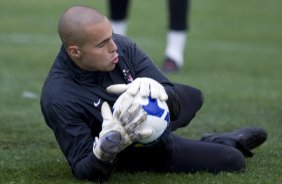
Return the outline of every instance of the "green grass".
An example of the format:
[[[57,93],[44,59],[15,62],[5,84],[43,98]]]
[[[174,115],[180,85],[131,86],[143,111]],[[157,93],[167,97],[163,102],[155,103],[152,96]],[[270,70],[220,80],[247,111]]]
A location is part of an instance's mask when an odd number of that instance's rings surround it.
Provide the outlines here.
[[[227,1],[223,0],[200,0],[192,1],[191,16],[191,25],[186,52],[184,69],[180,73],[167,76],[173,81],[189,84],[202,90],[205,95],[205,104],[197,116],[188,127],[178,130],[177,134],[196,139],[200,138],[203,132],[222,131],[229,131],[244,126],[257,126],[265,128],[269,135],[267,142],[254,151],[256,156],[248,160],[245,172],[241,173],[221,173],[217,175],[212,175],[207,173],[187,174],[123,173],[114,173],[108,183],[146,183],[213,183],[217,184],[234,183],[248,183],[275,184],[282,183],[281,157],[282,99],[282,37],[281,10],[282,2],[278,0]],[[77,180],[73,177],[65,160],[59,149],[52,133],[45,124],[40,109],[38,98],[31,99],[21,97],[24,91],[32,92],[39,96],[43,82],[57,52],[60,44],[56,31],[57,22],[59,17],[66,7],[76,4],[90,5],[107,14],[106,1],[76,1],[70,0],[54,1],[39,1],[35,0],[17,1],[2,0],[0,8],[0,103],[0,183],[91,183]],[[138,43],[151,57],[160,66],[165,46],[166,30],[166,5],[164,0],[143,0],[133,2],[130,12],[128,35]]]

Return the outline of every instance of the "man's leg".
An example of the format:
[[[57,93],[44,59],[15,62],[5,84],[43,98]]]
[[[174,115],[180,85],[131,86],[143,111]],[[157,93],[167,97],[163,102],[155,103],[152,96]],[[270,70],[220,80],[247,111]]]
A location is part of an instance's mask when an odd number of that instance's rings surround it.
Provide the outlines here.
[[[170,140],[163,143],[159,143],[151,147],[139,147],[137,148],[131,147],[119,155],[117,163],[117,171],[143,171],[166,172],[184,172],[188,173],[202,171],[213,173],[217,173],[221,171],[240,171],[245,165],[245,160],[243,154],[235,148],[219,144],[193,140],[189,140],[179,136],[171,135]]]
[[[208,135],[204,135],[201,139],[201,141],[216,143],[217,143],[237,148],[239,150],[247,157],[252,157],[253,155],[254,154],[250,151],[253,149],[259,146],[265,142],[267,138],[267,133],[264,129],[260,128],[252,127],[248,127],[246,128],[242,128],[231,132],[221,133],[216,133]]]
[[[166,90],[168,94],[169,98],[167,102],[171,113],[171,118],[170,127],[172,131],[176,130],[178,128],[182,127],[187,126],[194,117],[203,104],[204,98],[202,92],[198,89],[186,85],[175,83],[175,87]]]

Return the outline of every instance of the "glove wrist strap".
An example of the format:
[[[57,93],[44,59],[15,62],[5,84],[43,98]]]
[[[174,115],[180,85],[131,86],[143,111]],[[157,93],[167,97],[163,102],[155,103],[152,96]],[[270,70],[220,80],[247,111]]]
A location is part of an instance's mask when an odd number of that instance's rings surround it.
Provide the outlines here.
[[[111,162],[115,159],[116,155],[117,154],[111,153],[107,153],[101,149],[100,141],[97,138],[94,143],[93,150],[94,155],[100,160],[106,162]]]

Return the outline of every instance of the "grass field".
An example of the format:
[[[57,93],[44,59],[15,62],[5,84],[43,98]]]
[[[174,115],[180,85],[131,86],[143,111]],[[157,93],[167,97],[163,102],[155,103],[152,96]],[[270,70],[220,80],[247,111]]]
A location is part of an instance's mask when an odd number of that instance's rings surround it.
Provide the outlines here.
[[[222,173],[215,175],[205,173],[189,174],[121,173],[114,173],[108,183],[138,184],[211,183],[217,184],[236,183],[282,184],[282,132],[282,26],[281,22],[282,14],[282,1],[276,0],[239,0],[235,1],[217,0],[200,0],[192,1],[191,16],[191,28],[189,32],[184,68],[180,73],[167,76],[173,81],[192,85],[202,90],[205,95],[205,104],[189,127],[179,130],[175,133],[195,139],[200,138],[203,132],[222,131],[229,131],[244,126],[257,126],[265,128],[269,135],[267,142],[254,151],[255,156],[247,161],[246,171],[242,173]],[[82,4],[94,7],[107,14],[106,1],[92,1],[56,0],[42,1],[35,0],[15,1],[1,0],[0,13],[0,103],[0,183],[14,184],[19,183],[69,183],[91,183],[78,180],[74,178],[62,154],[59,149],[52,133],[45,124],[40,110],[39,99],[42,85],[47,73],[60,46],[60,42],[56,31],[57,22],[59,17],[66,7],[76,4]],[[142,0],[133,2],[130,12],[128,35],[140,45],[151,57],[157,65],[161,65],[166,36],[166,5],[163,0]]]

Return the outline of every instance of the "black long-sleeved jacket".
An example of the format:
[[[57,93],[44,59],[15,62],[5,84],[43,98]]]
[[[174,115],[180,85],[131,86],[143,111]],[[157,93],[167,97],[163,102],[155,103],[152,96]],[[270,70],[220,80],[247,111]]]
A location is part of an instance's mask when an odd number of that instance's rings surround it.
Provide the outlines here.
[[[69,164],[73,173],[76,177],[93,180],[96,179],[105,179],[109,177],[114,167],[115,163],[104,163],[97,159],[93,153],[93,144],[94,138],[101,132],[102,117],[100,113],[102,103],[106,101],[113,104],[118,97],[108,94],[105,90],[109,85],[123,83],[128,83],[133,79],[140,77],[149,77],[154,79],[166,86],[173,85],[161,73],[157,67],[152,63],[151,59],[130,40],[120,35],[113,34],[113,41],[117,44],[119,55],[119,62],[113,71],[109,72],[90,72],[78,68],[70,58],[62,47],[56,58],[56,59],[47,77],[42,90],[41,102],[40,102],[43,115],[47,124],[53,131],[57,141]]]

